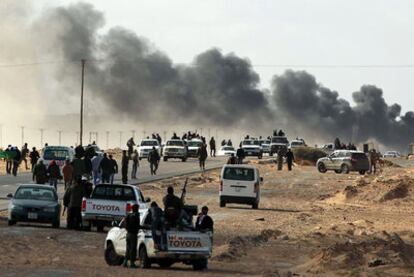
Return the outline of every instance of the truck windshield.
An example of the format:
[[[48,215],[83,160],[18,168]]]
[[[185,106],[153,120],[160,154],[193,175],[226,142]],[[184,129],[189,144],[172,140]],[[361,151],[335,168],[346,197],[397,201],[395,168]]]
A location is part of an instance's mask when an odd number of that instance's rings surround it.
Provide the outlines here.
[[[65,149],[45,149],[43,156],[43,159],[46,160],[64,160],[69,157],[69,151]]]
[[[187,144],[189,147],[201,147],[202,143],[203,142],[197,141],[188,141]]]
[[[184,141],[167,141],[166,145],[169,146],[182,146],[184,145],[183,142]]]
[[[254,179],[254,170],[250,168],[238,168],[230,167],[232,168],[227,168],[224,170],[223,179],[229,180],[248,181],[253,181]]]
[[[26,187],[22,187],[17,190],[17,191],[14,198],[17,199],[37,200],[50,201],[56,201],[57,197],[55,193],[51,189],[47,188],[42,188]]]
[[[154,141],[150,140],[152,141],[143,141],[141,142],[141,146],[158,146],[158,141]]]
[[[250,140],[244,140],[242,143],[242,145],[254,145],[254,141]]]
[[[99,199],[113,200],[122,201],[136,201],[135,195],[133,189],[130,187],[125,186],[107,185],[99,185],[95,187],[95,189],[92,194],[92,198]]]
[[[272,143],[276,143],[287,144],[288,142],[287,138],[285,137],[273,137],[272,139]]]

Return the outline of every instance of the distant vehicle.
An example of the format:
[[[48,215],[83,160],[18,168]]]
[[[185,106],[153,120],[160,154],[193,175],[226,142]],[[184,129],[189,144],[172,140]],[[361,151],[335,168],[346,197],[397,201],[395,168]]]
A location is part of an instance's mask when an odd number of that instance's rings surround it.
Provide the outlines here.
[[[178,139],[172,139],[167,141],[163,150],[163,159],[165,162],[172,158],[181,159],[184,163],[187,159],[188,155],[187,151],[187,147],[185,141]]]
[[[149,198],[145,199],[138,187],[130,185],[119,185],[101,184],[96,186],[95,187],[90,198],[83,198],[82,205],[82,218],[83,226],[87,229],[91,229],[92,226],[96,226],[98,231],[103,231],[105,226],[111,226],[112,221],[120,221],[127,213],[131,211],[134,204],[138,204],[140,208],[140,213],[147,209],[147,204],[150,200]]]
[[[336,150],[331,154],[327,157],[321,158],[317,161],[317,167],[320,173],[324,173],[328,171],[328,170],[332,170],[339,174],[340,173],[347,174],[351,171],[358,171],[363,176],[369,169],[369,160],[367,156],[364,152],[360,151],[346,150]]]
[[[236,151],[234,147],[233,146],[229,146],[225,145],[226,146],[221,146],[217,152],[217,156],[231,156],[231,154],[235,154],[233,155],[236,156]]]
[[[199,139],[192,139],[187,141],[188,153],[188,157],[192,157],[194,158],[198,157],[198,153],[203,143],[203,141]]]
[[[295,139],[297,140],[292,140],[289,145],[290,149],[291,148],[306,147],[306,144],[303,139]]]
[[[100,155],[98,156],[103,156],[104,152],[95,144],[91,144],[91,145],[84,146],[85,151],[86,151],[90,148],[92,148],[95,154]]]
[[[287,150],[289,143],[288,139],[284,136],[274,136],[271,138],[270,147],[270,151],[269,155],[272,156],[275,154],[277,154],[281,149],[285,154],[287,151]]]
[[[138,145],[139,160],[148,158],[149,154],[153,149],[154,146],[160,155],[161,155],[161,147],[159,144],[158,140],[154,139],[143,139],[143,141],[142,139],[139,147]]]
[[[63,146],[48,146],[43,149],[41,158],[43,159],[43,162],[46,166],[46,168],[53,159],[61,168],[63,166],[66,159],[72,160],[74,157],[75,153],[74,149],[69,147]]]
[[[384,153],[383,157],[386,158],[397,158],[401,157],[401,156],[400,152],[396,151],[388,151]]]
[[[335,148],[335,144],[333,143],[330,143],[323,145],[321,149],[323,151],[328,154],[329,154],[336,150]]]
[[[7,197],[11,198],[8,209],[9,214],[8,217],[8,225],[10,226],[20,222],[50,223],[55,228],[59,228],[60,224],[60,216],[61,206],[58,200],[58,195],[53,187],[43,185],[23,184],[18,187],[14,195],[8,193]]]
[[[260,185],[263,180],[260,176],[258,169],[253,166],[243,165],[224,165],[221,172],[220,188],[219,193],[219,199],[220,207],[224,207],[230,203],[244,204],[251,205],[253,209],[257,209],[260,201]]]
[[[260,145],[258,140],[250,139],[246,139],[242,141],[241,146],[241,147],[244,151],[246,157],[249,156],[255,156],[261,159],[263,155],[262,149]]]
[[[140,214],[141,224],[143,227],[138,234],[137,252],[141,268],[150,268],[152,264],[159,264],[160,267],[167,268],[175,263],[180,262],[185,264],[192,265],[194,270],[202,270],[206,268],[208,259],[212,253],[212,232],[206,232],[194,231],[194,229],[188,229],[178,230],[174,228],[166,231],[166,238],[167,250],[161,250],[155,249],[151,229],[151,217],[147,209],[142,215]],[[118,227],[114,227],[108,232],[105,243],[105,259],[108,265],[121,265],[124,259],[126,252],[126,229]]]
[[[270,153],[270,143],[271,141],[267,139],[263,139],[259,140],[259,143],[262,148],[262,152],[265,153]]]

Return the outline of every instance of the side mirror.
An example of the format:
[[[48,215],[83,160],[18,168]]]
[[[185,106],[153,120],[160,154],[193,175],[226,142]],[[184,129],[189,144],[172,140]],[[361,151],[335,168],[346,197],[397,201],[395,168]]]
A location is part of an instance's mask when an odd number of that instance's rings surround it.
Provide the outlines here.
[[[8,193],[10,194],[7,194],[7,198],[13,198],[13,194],[12,193]]]
[[[146,199],[145,197],[145,202],[147,203],[151,202],[151,198],[147,197]]]

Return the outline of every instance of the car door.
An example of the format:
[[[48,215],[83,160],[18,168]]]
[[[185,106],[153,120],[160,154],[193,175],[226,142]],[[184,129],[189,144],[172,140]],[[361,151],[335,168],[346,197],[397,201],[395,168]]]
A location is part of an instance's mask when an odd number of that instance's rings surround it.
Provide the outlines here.
[[[119,228],[116,231],[115,235],[114,233],[114,241],[113,241],[115,248],[117,254],[121,256],[125,256],[126,252],[126,238],[127,232],[125,228]]]
[[[339,152],[337,156],[333,159],[334,161],[334,169],[337,170],[341,169],[341,167],[344,161],[347,157],[347,152]]]
[[[331,153],[328,157],[325,162],[325,165],[327,169],[334,169],[334,162],[338,154],[338,152],[335,152]]]

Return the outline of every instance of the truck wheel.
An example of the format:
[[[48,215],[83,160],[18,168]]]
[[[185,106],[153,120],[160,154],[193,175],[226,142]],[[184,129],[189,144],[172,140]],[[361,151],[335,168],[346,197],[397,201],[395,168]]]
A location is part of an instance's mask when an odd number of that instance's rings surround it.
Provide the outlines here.
[[[163,159],[164,162],[167,162],[168,161],[168,157],[164,156]]]
[[[52,224],[52,227],[55,228],[59,228],[60,226],[60,218],[56,219]]]
[[[344,174],[348,174],[349,173],[349,169],[348,165],[344,164],[341,166],[341,172]]]
[[[97,223],[96,228],[97,228],[97,232],[103,232],[104,230],[104,225],[101,223]]]
[[[174,261],[168,260],[160,260],[158,263],[161,268],[167,268],[171,267],[174,263]]]
[[[140,267],[143,268],[149,268],[151,267],[151,263],[149,259],[147,254],[146,247],[144,246],[142,246],[139,251]]]
[[[117,254],[113,245],[112,242],[109,241],[105,250],[104,254],[106,263],[111,266],[117,266],[121,265],[123,261],[123,257],[122,257],[118,255]]]
[[[92,225],[91,227],[91,222],[87,221],[89,222],[84,222],[82,225],[82,229],[85,231],[91,231]]]
[[[182,158],[182,162],[186,162],[187,158]]]
[[[365,175],[365,170],[360,170],[359,173],[361,175]]]
[[[11,226],[16,224],[17,222],[12,220],[8,220],[8,226]]]
[[[326,167],[323,163],[319,163],[318,166],[318,171],[321,173],[326,173],[327,171]]]
[[[261,153],[258,157],[258,159],[262,159],[263,155]]]
[[[273,156],[273,152],[269,152],[269,156]]]
[[[252,205],[252,209],[258,209],[258,203],[253,203]]]
[[[206,269],[207,267],[208,260],[206,259],[201,259],[199,260],[194,260],[193,263],[193,270],[200,271]]]
[[[340,174],[342,173],[342,170],[334,170],[335,173]]]
[[[226,203],[222,200],[220,198],[219,205],[221,207],[225,207],[226,205]]]

